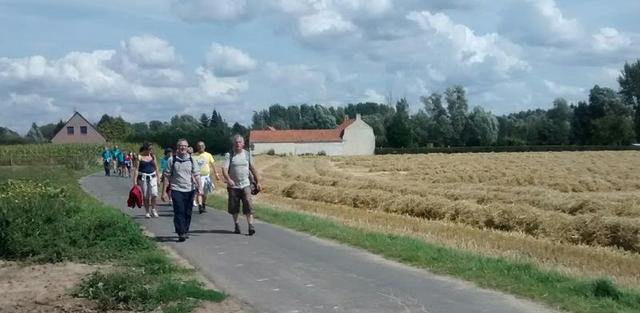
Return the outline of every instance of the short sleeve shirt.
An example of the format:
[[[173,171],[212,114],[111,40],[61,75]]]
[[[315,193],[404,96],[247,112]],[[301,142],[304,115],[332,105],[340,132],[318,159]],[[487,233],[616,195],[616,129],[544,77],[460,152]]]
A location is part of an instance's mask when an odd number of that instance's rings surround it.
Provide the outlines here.
[[[203,153],[197,153],[193,154],[193,158],[196,162],[198,165],[200,169],[200,176],[206,176],[210,175],[211,170],[209,165],[215,163],[215,161],[213,157],[210,153],[206,152],[201,152]]]
[[[189,155],[183,156],[185,157],[175,156],[176,160],[174,164],[173,157],[168,158],[168,167],[163,171],[164,175],[168,176],[171,190],[182,192],[190,192],[196,188],[192,179],[192,175],[199,176],[199,169],[194,159],[190,159]],[[173,165],[173,174],[172,171],[172,163]]]
[[[228,152],[225,156],[224,168],[227,169],[230,177],[235,183],[235,185],[233,188],[241,189],[250,186],[250,181],[249,177],[250,173],[249,164],[253,165],[253,160],[250,156],[249,152],[244,149],[241,153],[235,154],[230,161],[230,155]]]

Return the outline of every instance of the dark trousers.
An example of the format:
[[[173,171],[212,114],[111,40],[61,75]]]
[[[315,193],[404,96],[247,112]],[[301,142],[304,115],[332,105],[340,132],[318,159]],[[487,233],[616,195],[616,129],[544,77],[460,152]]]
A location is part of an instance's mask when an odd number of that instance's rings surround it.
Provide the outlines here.
[[[108,161],[104,161],[103,163],[105,172],[105,176],[110,176],[110,162]]]
[[[171,196],[174,214],[174,224],[175,230],[178,235],[184,235],[188,233],[190,227],[193,205],[194,195],[194,191],[187,192],[183,192],[172,190],[171,192]]]

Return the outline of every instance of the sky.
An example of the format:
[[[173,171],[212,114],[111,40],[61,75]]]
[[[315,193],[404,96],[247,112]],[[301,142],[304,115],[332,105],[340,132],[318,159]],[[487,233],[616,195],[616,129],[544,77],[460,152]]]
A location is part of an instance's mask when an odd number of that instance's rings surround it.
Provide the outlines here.
[[[588,92],[595,84],[618,89],[617,78],[624,63],[640,59],[640,0],[599,1],[595,0],[207,0],[119,0],[101,1],[79,0],[0,0],[0,125],[24,134],[34,121],[40,125],[68,119],[76,109],[94,123],[104,114],[119,115],[131,122],[166,120],[177,114],[210,114],[215,108],[230,123],[250,124],[252,113],[276,103],[284,105],[317,104],[337,106],[366,101],[385,103],[406,97],[414,113],[421,108],[420,97],[457,85],[465,86],[471,106],[481,106],[497,115],[537,108],[549,108],[556,97],[563,97],[572,102],[586,99]]]

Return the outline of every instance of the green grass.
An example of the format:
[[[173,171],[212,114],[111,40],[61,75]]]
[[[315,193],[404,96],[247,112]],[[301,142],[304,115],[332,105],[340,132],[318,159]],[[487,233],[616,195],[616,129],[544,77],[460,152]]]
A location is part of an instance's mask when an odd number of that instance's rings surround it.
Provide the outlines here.
[[[256,216],[263,221],[279,225],[316,236],[341,242],[354,246],[402,263],[426,269],[432,272],[456,277],[473,282],[482,287],[494,289],[521,296],[570,312],[583,313],[640,313],[640,293],[636,290],[626,290],[619,288],[607,279],[590,280],[573,278],[559,273],[541,269],[532,264],[499,258],[482,256],[459,250],[444,247],[406,236],[401,236],[363,230],[343,225],[330,220],[302,213],[287,211],[261,206],[256,206]],[[218,208],[226,208],[226,198],[216,195],[210,198],[210,204]]]
[[[102,204],[82,191],[77,179],[97,169],[74,171],[64,167],[40,166],[22,167],[0,167],[0,223],[0,259],[42,263],[68,261],[99,264],[106,263],[115,265],[113,272],[93,273],[76,288],[75,295],[95,300],[101,310],[115,310],[120,309],[142,311],[161,309],[165,312],[191,312],[201,300],[220,302],[226,297],[223,293],[207,289],[200,283],[194,280],[190,271],[177,266],[157,247],[156,243],[144,236],[139,226],[117,209]]]

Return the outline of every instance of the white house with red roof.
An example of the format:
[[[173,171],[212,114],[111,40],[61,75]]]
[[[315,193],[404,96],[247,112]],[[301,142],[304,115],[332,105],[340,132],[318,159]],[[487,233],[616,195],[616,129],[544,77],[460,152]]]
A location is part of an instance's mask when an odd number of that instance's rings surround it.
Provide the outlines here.
[[[347,119],[335,129],[280,130],[270,127],[264,130],[252,130],[250,133],[250,141],[253,146],[253,152],[256,154],[262,154],[267,153],[272,150],[276,154],[290,154],[294,155],[323,153],[327,155],[373,155],[375,148],[375,136],[372,128],[365,122],[361,118],[360,114],[357,114],[355,119]]]

